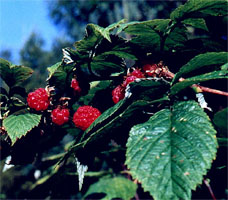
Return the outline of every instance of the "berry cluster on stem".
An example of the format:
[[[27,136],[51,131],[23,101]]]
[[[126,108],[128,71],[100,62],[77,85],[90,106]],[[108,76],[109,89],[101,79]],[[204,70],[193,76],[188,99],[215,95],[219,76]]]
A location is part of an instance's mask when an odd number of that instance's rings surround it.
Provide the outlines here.
[[[91,106],[82,106],[77,109],[73,116],[73,122],[75,126],[83,130],[84,131],[101,115],[101,113],[98,109],[94,108]],[[37,111],[44,111],[48,109],[49,105],[53,105],[51,101],[50,100],[50,94],[44,88],[40,88],[32,92],[29,93],[27,99],[28,105],[29,107],[34,109]],[[51,119],[54,124],[58,125],[62,125],[68,122],[70,117],[70,111],[67,107],[66,105],[57,105],[51,112]],[[71,88],[73,88],[75,93],[78,95],[81,93],[81,89],[78,80],[74,77],[71,82]],[[59,101],[63,100],[61,99],[66,99],[65,97],[61,97]]]
[[[125,97],[125,92],[127,85],[133,82],[137,79],[149,77],[154,77],[158,76],[163,69],[164,67],[162,62],[161,62],[157,64],[146,64],[144,65],[140,68],[136,68],[131,72],[127,73],[127,75],[124,79],[123,83],[114,88],[112,92],[112,99],[115,104],[117,103]]]

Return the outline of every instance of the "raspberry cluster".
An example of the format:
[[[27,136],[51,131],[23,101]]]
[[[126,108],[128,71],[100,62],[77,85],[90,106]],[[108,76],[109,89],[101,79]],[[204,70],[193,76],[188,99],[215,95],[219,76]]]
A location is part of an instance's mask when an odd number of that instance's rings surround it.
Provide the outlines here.
[[[58,125],[62,125],[67,122],[68,122],[69,118],[69,116],[70,114],[68,109],[62,109],[58,107],[59,108],[57,108],[53,110],[51,116],[53,124],[54,123]]]
[[[125,94],[125,90],[128,84],[130,84],[130,83],[135,81],[138,78],[144,78],[145,76],[143,72],[139,69],[135,69],[134,71],[133,69],[133,72],[127,74],[127,77],[126,75],[125,79],[122,84],[117,86],[112,92],[112,96],[113,102],[116,104],[117,103],[124,98]]]
[[[86,130],[101,114],[101,113],[98,109],[94,108],[91,106],[82,106],[78,108],[73,117],[73,121],[76,127],[81,128],[79,129]],[[44,88],[40,88],[32,92],[29,93],[27,98],[28,106],[38,111],[42,111],[47,110],[50,104],[49,95],[49,94]],[[58,125],[62,125],[68,122],[70,117],[70,113],[69,109],[65,108],[67,106],[63,104],[62,106],[58,104],[57,108],[53,109],[51,112],[51,118],[53,123]],[[77,94],[80,94],[81,90],[79,83],[76,78],[73,78],[71,82],[71,86]]]
[[[49,101],[49,97],[47,92],[44,88],[40,88],[34,91],[35,92],[30,92],[28,95],[27,100],[29,107],[34,109],[38,111],[42,111],[47,109],[50,103]]]
[[[73,119],[73,123],[74,121],[75,126],[83,130],[86,130],[101,114],[101,113],[98,109],[94,108],[91,106],[82,106],[77,109],[77,110],[74,114]]]
[[[161,61],[157,64],[153,64],[155,63],[149,64],[147,64],[143,65],[141,69],[138,68],[134,69],[130,74],[129,72],[125,78],[124,76],[124,80],[123,83],[117,86],[112,92],[112,99],[115,104],[117,103],[125,97],[125,92],[127,85],[134,81],[138,78],[143,78],[160,76],[162,71],[166,69],[166,68]]]

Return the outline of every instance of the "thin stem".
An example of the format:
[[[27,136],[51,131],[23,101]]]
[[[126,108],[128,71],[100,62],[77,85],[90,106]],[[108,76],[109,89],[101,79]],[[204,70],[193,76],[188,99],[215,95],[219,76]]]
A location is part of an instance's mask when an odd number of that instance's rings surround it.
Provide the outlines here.
[[[204,178],[204,183],[207,187],[210,193],[213,200],[216,200],[216,198],[210,186],[209,182],[205,179]]]
[[[99,43],[95,44],[93,48],[90,53],[91,53],[89,57],[88,65],[88,69],[91,75],[92,75],[96,77],[100,77],[101,76],[93,72],[91,65],[91,63],[95,54],[96,48],[98,44]]]
[[[213,89],[206,87],[200,86],[195,84],[191,87],[195,86],[199,88],[201,90],[203,91],[201,92],[206,92],[220,95],[227,96],[228,96],[228,92],[221,91],[219,90]]]
[[[195,88],[198,90],[196,91],[202,92],[206,92],[220,95],[227,96],[228,96],[228,92],[226,92],[210,88],[198,85],[196,84],[194,84],[190,87]],[[171,78],[172,78],[176,75],[175,74],[167,70],[168,71],[165,71],[161,72],[165,75],[164,76]],[[185,80],[184,78],[181,78],[177,81],[181,82]]]
[[[135,195],[135,200],[140,200],[139,195],[138,197],[137,191]]]
[[[161,39],[160,44],[160,51],[163,52],[165,44],[165,42],[170,33],[176,28],[177,24],[177,22],[172,22],[171,25],[170,24],[167,28],[167,32],[164,32],[163,35],[160,35]]]

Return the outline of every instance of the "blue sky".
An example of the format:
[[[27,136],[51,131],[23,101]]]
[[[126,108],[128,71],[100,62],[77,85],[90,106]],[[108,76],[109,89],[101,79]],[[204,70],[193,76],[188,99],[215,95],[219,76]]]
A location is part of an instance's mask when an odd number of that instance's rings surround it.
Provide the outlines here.
[[[55,38],[61,34],[54,25],[51,21],[48,15],[47,3],[43,0],[0,0],[0,51],[4,49],[10,49],[13,53],[13,57],[15,64],[19,64],[18,55],[19,51],[22,47],[26,40],[32,32],[36,32],[40,34],[43,39],[45,40],[46,44],[45,48],[50,48],[52,42],[54,38]]]

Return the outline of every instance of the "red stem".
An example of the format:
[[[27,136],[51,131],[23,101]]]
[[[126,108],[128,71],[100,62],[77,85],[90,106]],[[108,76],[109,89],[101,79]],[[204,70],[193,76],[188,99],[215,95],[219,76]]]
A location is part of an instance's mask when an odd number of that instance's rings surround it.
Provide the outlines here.
[[[136,191],[135,198],[135,200],[140,200],[138,195]]]
[[[205,179],[204,178],[204,183],[207,187],[210,193],[213,200],[216,200],[216,198],[210,186],[209,182]]]
[[[201,92],[206,92],[220,95],[227,96],[228,96],[228,92],[221,91],[219,90],[213,89],[206,87],[195,84],[194,84],[190,87],[195,87]],[[176,75],[175,74],[167,70],[162,72],[165,76],[172,78]],[[184,78],[180,78],[179,81],[180,82],[185,80]]]

